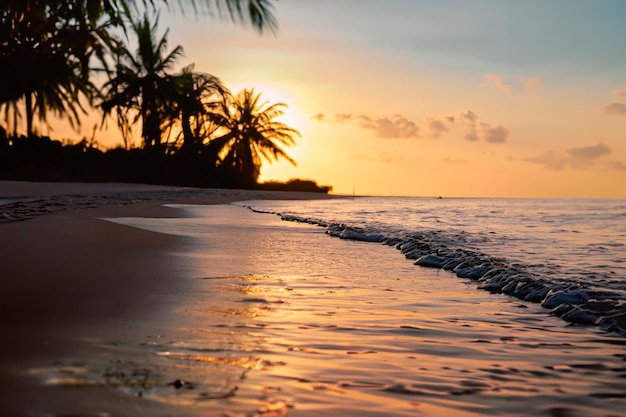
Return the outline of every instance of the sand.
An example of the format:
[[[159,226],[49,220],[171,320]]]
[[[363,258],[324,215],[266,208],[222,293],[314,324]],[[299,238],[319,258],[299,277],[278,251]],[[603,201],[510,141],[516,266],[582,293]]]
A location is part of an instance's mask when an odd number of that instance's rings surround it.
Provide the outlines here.
[[[141,216],[146,217],[169,217],[177,215],[177,210],[163,207],[161,203],[176,202],[207,204],[220,204],[239,200],[276,198],[291,199],[324,197],[316,194],[225,190],[200,190],[187,188],[118,184],[37,183],[0,181],[0,199],[12,204],[0,205],[0,213],[5,223],[0,225],[0,362],[0,415],[33,415],[66,402],[78,402],[72,391],[65,397],[49,397],[33,377],[24,374],[24,370],[53,365],[55,359],[86,348],[85,341],[94,337],[125,340],[130,333],[158,325],[169,313],[169,308],[176,303],[176,294],[185,291],[185,283],[175,279],[176,265],[168,251],[182,244],[181,238],[147,231],[112,223],[101,219],[107,217]],[[78,410],[98,409],[92,404],[108,400],[101,394],[88,396],[88,404]],[[123,415],[142,415],[146,410],[126,411]]]
[[[281,221],[278,216],[255,213],[236,205],[162,207],[162,203],[227,203],[235,200],[326,197],[308,194],[150,187],[115,184],[54,184],[0,183],[0,199],[18,198],[22,202],[0,205],[0,335],[0,416],[91,417],[127,416],[252,417],[311,417],[337,415],[353,417],[526,415],[555,416],[623,416],[626,409],[624,338],[591,327],[568,325],[536,304],[475,289],[475,284],[439,270],[416,267],[393,247],[329,238],[320,227]]]

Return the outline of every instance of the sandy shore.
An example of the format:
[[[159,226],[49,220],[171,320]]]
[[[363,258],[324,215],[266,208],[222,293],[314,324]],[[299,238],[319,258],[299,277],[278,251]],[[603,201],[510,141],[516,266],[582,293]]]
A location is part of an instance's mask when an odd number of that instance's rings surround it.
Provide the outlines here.
[[[226,190],[201,190],[184,188],[120,184],[31,183],[0,181],[0,215],[2,220],[0,227],[0,332],[2,339],[0,346],[0,415],[37,415],[38,404],[54,404],[76,400],[70,392],[66,398],[48,398],[32,378],[23,375],[23,370],[52,365],[56,358],[85,348],[84,341],[95,336],[123,340],[126,333],[157,324],[168,312],[178,292],[185,291],[185,284],[174,279],[177,266],[168,252],[183,243],[181,238],[137,229],[104,221],[101,217],[141,216],[146,217],[171,217],[177,215],[177,210],[163,207],[162,203],[174,202],[183,203],[216,204],[251,199],[290,199],[323,197],[315,194]],[[106,398],[95,397],[88,401],[106,401]],[[144,411],[127,415],[141,415]]]
[[[568,325],[536,304],[476,289],[474,283],[431,268],[416,267],[393,247],[327,237],[323,228],[283,221],[277,216],[255,213],[238,205],[163,207],[162,203],[219,203],[255,199],[296,199],[325,197],[320,195],[229,190],[202,190],[110,184],[0,184],[0,316],[0,416],[49,417],[124,417],[128,416],[189,417],[316,417],[324,415],[387,417],[438,416],[623,416],[626,409],[624,338],[593,327]],[[257,208],[273,206],[258,202]]]

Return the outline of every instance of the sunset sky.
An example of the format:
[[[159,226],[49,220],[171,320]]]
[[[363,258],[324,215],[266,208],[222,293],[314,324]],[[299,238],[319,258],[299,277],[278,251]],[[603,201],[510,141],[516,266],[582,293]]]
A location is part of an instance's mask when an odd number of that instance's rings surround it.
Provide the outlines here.
[[[565,197],[626,196],[626,3],[622,0],[507,0],[397,0],[384,2],[369,0],[285,0],[274,3],[280,33],[260,36],[253,30],[204,16],[161,13],[160,28],[170,27],[170,49],[179,44],[186,50],[180,67],[194,62],[196,70],[216,75],[233,91],[252,86],[267,100],[289,105],[283,120],[303,135],[288,152],[297,162],[297,168],[285,162],[263,165],[261,180],[307,178],[333,186],[335,194],[504,197]],[[116,131],[98,133],[98,140],[109,147],[121,141]]]

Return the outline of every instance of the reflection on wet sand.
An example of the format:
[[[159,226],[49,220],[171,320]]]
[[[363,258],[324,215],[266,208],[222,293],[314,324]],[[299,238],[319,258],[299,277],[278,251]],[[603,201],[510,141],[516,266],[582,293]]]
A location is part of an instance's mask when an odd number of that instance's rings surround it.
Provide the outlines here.
[[[619,416],[625,402],[623,340],[574,327],[566,327],[537,308],[536,314],[517,313],[527,307],[517,302],[498,298],[478,299],[474,291],[452,292],[437,301],[430,296],[421,304],[405,284],[391,291],[375,279],[364,285],[355,282],[338,285],[339,277],[305,277],[241,276],[219,280],[205,280],[220,297],[212,309],[199,300],[181,315],[188,326],[170,330],[168,334],[137,344],[108,343],[101,346],[110,361],[100,365],[62,366],[37,371],[49,384],[66,386],[105,387],[133,396],[185,409],[190,415],[243,416],[318,415],[322,412],[359,416],[439,414],[470,415],[592,415],[601,409]],[[439,278],[432,275],[430,285],[433,290]]]
[[[98,354],[91,354],[88,361],[61,361],[57,367],[32,371],[49,384],[92,389],[108,389],[138,401],[159,403],[165,415],[214,416],[318,416],[323,414],[347,416],[438,416],[529,415],[558,416],[625,415],[626,339],[589,327],[568,325],[536,305],[511,298],[475,291],[469,284],[431,270],[417,270],[390,250],[364,243],[325,239],[302,225],[290,226],[286,234],[284,224],[262,223],[239,212],[223,230],[215,224],[231,220],[228,214],[212,212],[195,236],[198,250],[182,254],[196,287],[190,291],[159,334],[137,334],[135,340],[98,341]],[[205,249],[217,241],[224,252],[241,254],[239,263],[233,265],[231,257],[219,259]],[[247,233],[232,233],[240,225]],[[186,221],[202,222],[196,217]]]

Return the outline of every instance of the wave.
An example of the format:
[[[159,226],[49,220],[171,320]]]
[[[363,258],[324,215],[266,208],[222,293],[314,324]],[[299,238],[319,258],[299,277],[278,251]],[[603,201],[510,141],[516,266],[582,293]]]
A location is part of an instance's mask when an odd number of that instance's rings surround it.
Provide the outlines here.
[[[435,230],[419,232],[408,232],[401,230],[386,230],[375,227],[354,226],[343,223],[335,223],[313,218],[256,209],[250,206],[244,206],[256,213],[279,215],[283,221],[306,223],[324,228],[329,236],[342,239],[383,244],[395,247],[408,259],[413,260],[415,265],[423,267],[441,269],[462,278],[477,282],[477,289],[509,295],[528,302],[539,303],[552,314],[570,323],[597,326],[602,329],[626,337],[626,300],[622,292],[595,288],[584,280],[571,277],[560,278],[553,265],[545,264],[529,264],[522,262],[513,262],[501,257],[494,257],[472,248],[471,238],[467,233]]]

